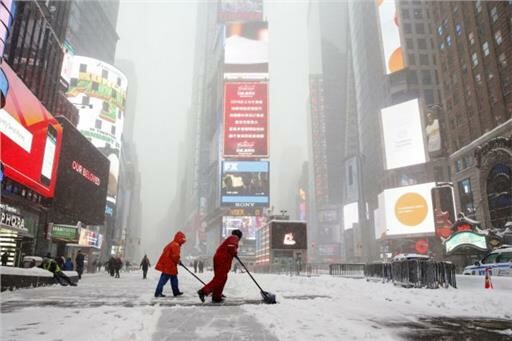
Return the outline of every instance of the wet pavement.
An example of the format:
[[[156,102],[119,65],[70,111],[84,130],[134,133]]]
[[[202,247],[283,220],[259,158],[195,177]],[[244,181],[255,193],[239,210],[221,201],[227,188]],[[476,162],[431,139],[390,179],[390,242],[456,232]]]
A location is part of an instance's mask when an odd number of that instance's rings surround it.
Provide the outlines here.
[[[384,323],[384,325],[398,329],[397,334],[407,340],[422,340],[471,341],[491,340],[496,341],[508,341],[512,340],[512,320],[500,319],[470,318],[456,317],[423,317],[416,321]]]

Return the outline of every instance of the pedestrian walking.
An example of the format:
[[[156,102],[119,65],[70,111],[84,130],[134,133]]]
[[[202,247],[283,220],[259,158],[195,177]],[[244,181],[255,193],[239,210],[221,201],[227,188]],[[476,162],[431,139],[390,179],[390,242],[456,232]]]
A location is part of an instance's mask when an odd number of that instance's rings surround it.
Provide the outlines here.
[[[6,266],[8,261],[8,259],[9,255],[6,250],[2,255],[1,258],[1,264],[2,266]]]
[[[111,256],[108,262],[107,261],[108,271],[111,277],[114,277],[115,271],[115,265],[116,261],[114,257],[115,256]]]
[[[80,249],[78,252],[76,258],[75,257],[76,270],[78,274],[78,278],[80,281],[83,272],[84,270],[84,262],[85,258]]]
[[[67,257],[65,262],[63,266],[63,270],[66,271],[73,271],[73,263],[71,259],[71,257]]]
[[[232,230],[232,235],[225,239],[224,241],[217,249],[213,259],[213,264],[214,276],[212,280],[197,292],[200,299],[203,303],[205,300],[205,296],[212,294],[212,302],[219,303],[223,301],[222,294],[224,287],[228,277],[228,274],[231,268],[233,258],[237,255],[239,241],[242,237],[242,231],[238,230]]]
[[[114,266],[115,274],[115,278],[120,278],[120,271],[123,265],[123,263],[120,256],[118,255],[114,260]]]
[[[143,272],[143,279],[147,279],[147,275],[148,269],[150,266],[150,262],[146,254],[145,254],[140,264],[140,268],[142,268]]]
[[[43,261],[41,265],[42,268],[51,272],[58,283],[64,286],[70,285],[71,286],[76,286],[77,284],[72,282],[69,277],[62,272],[56,261],[52,258],[50,253],[48,253],[46,257]]]
[[[198,265],[199,271],[199,273],[203,273],[204,267],[204,262],[201,260],[200,260]]]
[[[170,279],[173,294],[175,297],[184,294],[179,290],[178,279],[178,265],[181,264],[180,255],[181,247],[186,241],[186,237],[184,233],[179,230],[175,235],[173,241],[166,245],[155,267],[156,270],[162,272],[155,291],[155,297],[166,297],[163,293],[163,288]]]
[[[198,263],[197,258],[195,261],[194,259],[193,265],[194,269],[194,273],[197,273],[198,267]]]

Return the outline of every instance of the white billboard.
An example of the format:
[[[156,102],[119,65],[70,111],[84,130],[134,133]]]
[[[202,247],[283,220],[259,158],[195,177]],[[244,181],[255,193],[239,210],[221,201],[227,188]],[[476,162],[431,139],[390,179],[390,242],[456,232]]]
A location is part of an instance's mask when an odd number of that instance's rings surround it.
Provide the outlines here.
[[[377,0],[378,11],[380,24],[380,29],[382,45],[386,67],[386,74],[388,74],[399,71],[405,68],[404,56],[403,55],[403,50],[401,46],[398,16],[395,0]]]
[[[387,170],[425,163],[428,159],[425,151],[424,134],[418,98],[395,105],[381,109],[381,118],[385,150],[386,166]]]
[[[428,183],[384,190],[379,196],[379,207],[376,214],[377,223],[376,226],[376,238],[381,238],[383,233],[387,236],[412,235],[425,234],[435,234],[435,226],[431,190],[435,187],[435,183]]]
[[[344,230],[348,230],[353,228],[353,225],[358,223],[359,219],[358,202],[354,202],[343,206],[343,214]]]

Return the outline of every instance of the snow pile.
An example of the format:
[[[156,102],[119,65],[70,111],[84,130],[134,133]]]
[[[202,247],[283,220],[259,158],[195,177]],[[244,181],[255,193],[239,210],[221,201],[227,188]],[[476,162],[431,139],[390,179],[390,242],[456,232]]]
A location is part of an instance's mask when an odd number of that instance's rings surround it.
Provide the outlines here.
[[[12,267],[0,266],[0,274],[3,275],[7,275],[28,276],[49,277],[53,277],[53,274],[49,271],[37,267],[29,268],[22,268]]]

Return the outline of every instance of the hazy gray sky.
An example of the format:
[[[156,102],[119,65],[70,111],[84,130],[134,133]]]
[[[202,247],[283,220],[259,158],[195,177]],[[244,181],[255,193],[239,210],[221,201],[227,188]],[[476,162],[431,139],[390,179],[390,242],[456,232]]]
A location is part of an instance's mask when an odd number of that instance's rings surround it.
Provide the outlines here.
[[[187,112],[190,106],[193,56],[195,39],[196,9],[205,1],[121,1],[118,24],[119,41],[116,58],[130,60],[135,64],[138,94],[128,93],[137,96],[137,108],[134,132],[142,177],[143,223],[143,247],[151,227],[159,224],[167,211],[175,193],[180,164],[178,153],[180,143],[184,138]],[[270,67],[270,90],[271,200],[276,209],[284,208],[294,213],[295,197],[294,189],[303,161],[307,159],[306,136],[307,57],[307,28],[306,21],[307,1],[267,1],[265,5],[265,13],[269,21]]]

